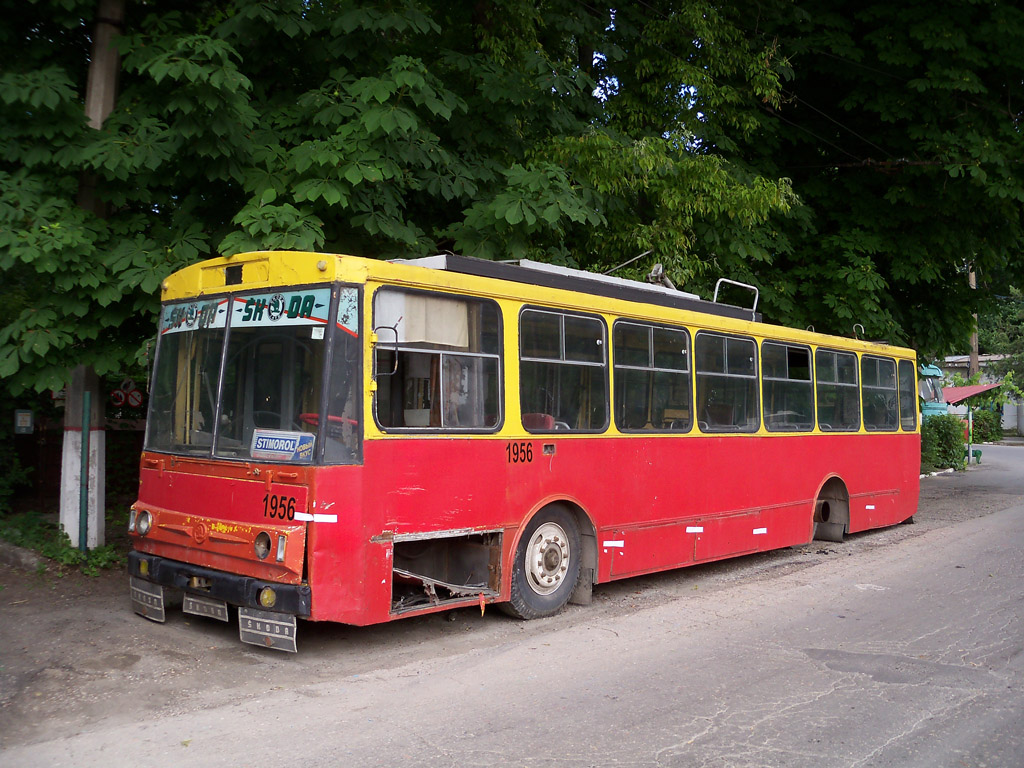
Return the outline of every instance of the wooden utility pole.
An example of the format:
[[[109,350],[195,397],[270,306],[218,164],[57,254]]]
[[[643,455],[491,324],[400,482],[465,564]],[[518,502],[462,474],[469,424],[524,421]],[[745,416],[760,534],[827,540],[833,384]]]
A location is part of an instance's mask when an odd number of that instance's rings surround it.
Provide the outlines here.
[[[65,403],[64,431],[61,476],[60,523],[74,545],[80,541],[80,513],[83,493],[87,495],[86,544],[91,549],[105,544],[105,401],[99,378],[91,367],[82,365],[73,369]],[[123,25],[126,0],[100,0],[98,4],[86,90],[85,111],[90,126],[99,131],[115,105],[120,61],[114,42]],[[80,207],[101,217],[106,216],[105,205],[97,194],[95,176],[86,174],[81,178],[77,202]],[[87,471],[82,471],[84,442],[88,444]],[[83,442],[83,422],[88,425],[88,440]],[[83,404],[90,401],[89,415],[84,419]]]

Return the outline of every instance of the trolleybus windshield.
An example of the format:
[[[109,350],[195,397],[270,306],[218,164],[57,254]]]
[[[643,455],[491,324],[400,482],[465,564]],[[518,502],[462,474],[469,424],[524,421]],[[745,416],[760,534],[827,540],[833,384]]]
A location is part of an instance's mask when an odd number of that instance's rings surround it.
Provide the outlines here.
[[[175,454],[275,462],[309,463],[321,460],[331,463],[351,463],[359,461],[359,405],[356,393],[359,379],[358,292],[353,288],[341,288],[338,307],[332,312],[331,288],[322,287],[220,297],[163,306],[148,422],[147,449]]]

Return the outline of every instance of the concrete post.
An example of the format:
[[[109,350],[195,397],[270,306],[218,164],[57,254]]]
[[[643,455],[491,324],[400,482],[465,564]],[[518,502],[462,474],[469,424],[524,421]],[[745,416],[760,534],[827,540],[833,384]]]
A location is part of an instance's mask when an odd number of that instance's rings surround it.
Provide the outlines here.
[[[115,105],[119,78],[119,53],[114,45],[115,37],[122,32],[125,9],[125,0],[99,0],[92,44],[92,57],[86,87],[85,110],[90,127],[99,130]]]
[[[73,370],[65,404],[64,436],[62,455],[60,508],[60,524],[76,547],[80,534],[80,505],[83,395],[87,388],[91,394],[88,482],[87,547],[91,549],[105,544],[105,409],[99,379],[91,367],[79,366]]]
[[[79,366],[73,370],[66,403],[61,476],[60,523],[76,546],[79,541],[79,512],[82,476],[88,477],[87,547],[92,548],[105,544],[105,429],[104,398],[98,378],[91,367]],[[124,18],[125,0],[98,0],[86,88],[85,113],[90,127],[99,130],[115,106],[120,60],[113,40],[121,32]],[[106,216],[106,205],[96,193],[95,176],[82,174],[77,201],[80,207],[101,217]],[[91,395],[91,409],[88,472],[82,473],[81,461],[82,435],[81,431],[83,394],[87,388]]]
[[[114,108],[119,80],[119,52],[114,46],[115,37],[122,32],[124,16],[124,0],[99,0],[91,50],[91,58],[87,79],[85,101],[85,113],[90,127],[98,131]],[[95,174],[83,173],[80,182],[77,202],[80,207],[102,217],[106,217],[106,206],[97,194]]]

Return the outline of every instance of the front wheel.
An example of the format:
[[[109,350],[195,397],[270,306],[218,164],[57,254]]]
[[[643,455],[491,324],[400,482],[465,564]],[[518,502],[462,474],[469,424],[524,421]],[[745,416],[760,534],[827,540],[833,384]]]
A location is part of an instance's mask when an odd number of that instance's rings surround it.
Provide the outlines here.
[[[553,506],[539,511],[526,527],[516,550],[513,566],[510,602],[505,606],[506,611],[519,618],[530,619],[553,615],[564,607],[576,587],[580,575],[581,551],[581,538],[574,516],[565,507]]]

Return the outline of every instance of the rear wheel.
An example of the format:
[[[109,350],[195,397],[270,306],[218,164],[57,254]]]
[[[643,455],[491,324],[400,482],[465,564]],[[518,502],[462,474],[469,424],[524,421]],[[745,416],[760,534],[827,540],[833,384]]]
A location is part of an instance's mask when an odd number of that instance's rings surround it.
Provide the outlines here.
[[[576,586],[580,573],[581,551],[581,538],[573,515],[565,507],[553,506],[539,511],[526,527],[516,550],[513,567],[510,602],[504,607],[506,611],[519,618],[530,619],[553,615],[564,607]]]

